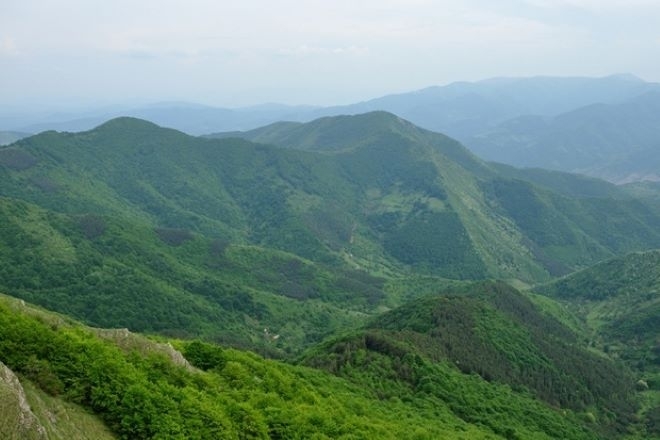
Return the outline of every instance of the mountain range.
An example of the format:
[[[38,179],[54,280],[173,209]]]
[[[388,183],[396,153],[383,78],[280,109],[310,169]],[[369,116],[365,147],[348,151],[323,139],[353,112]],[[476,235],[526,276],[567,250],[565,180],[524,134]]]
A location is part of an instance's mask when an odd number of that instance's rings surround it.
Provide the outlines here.
[[[657,342],[657,251],[660,246],[660,194],[654,186],[623,186],[562,172],[515,168],[483,161],[454,139],[418,126],[393,114],[378,111],[359,115],[324,117],[307,123],[283,122],[251,130],[198,138],[139,119],[123,117],[79,133],[44,132],[0,148],[0,290],[14,297],[0,300],[0,393],[8,399],[5,437],[69,438],[73,426],[47,418],[49,412],[90,427],[77,438],[313,438],[513,438],[626,439],[658,438],[660,432]]]
[[[323,107],[270,104],[230,109],[183,102],[166,102],[135,107],[127,105],[64,113],[11,113],[0,115],[0,129],[7,130],[0,137],[0,142],[7,143],[27,134],[48,130],[73,131],[88,130],[118,116],[128,116],[143,119],[195,135],[250,130],[278,121],[308,122],[325,116],[352,115],[375,111],[386,111],[397,115],[421,127],[455,137],[482,158],[521,167],[539,167],[586,174],[618,183],[659,179],[656,174],[658,137],[657,109],[660,84],[646,82],[631,75],[614,75],[600,78],[566,77],[495,78],[476,82],[460,82],[392,95],[343,106]]]
[[[88,130],[116,116],[129,116],[148,120],[160,125],[177,129],[193,135],[201,135],[215,132],[253,129],[279,120],[305,122],[325,116],[360,114],[372,111],[386,111],[411,121],[421,127],[444,133],[463,141],[472,136],[507,120],[526,115],[554,116],[596,103],[611,104],[622,102],[652,91],[660,91],[660,84],[646,82],[632,75],[620,74],[600,78],[572,77],[495,78],[474,82],[457,82],[444,86],[435,86],[411,92],[389,95],[358,103],[329,107],[268,104],[232,109],[182,102],[165,102],[142,106],[124,106],[74,111],[66,113],[13,113],[0,115],[0,129],[35,133],[51,129],[63,131],[75,131]]]

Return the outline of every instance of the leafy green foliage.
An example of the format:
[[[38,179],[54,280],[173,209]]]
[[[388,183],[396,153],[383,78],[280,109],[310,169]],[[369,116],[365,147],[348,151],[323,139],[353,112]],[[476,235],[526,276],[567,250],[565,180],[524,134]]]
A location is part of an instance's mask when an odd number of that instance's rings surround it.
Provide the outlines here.
[[[155,231],[159,238],[165,243],[171,246],[179,246],[188,241],[193,239],[193,235],[190,231],[182,229],[166,228],[157,228]]]
[[[567,408],[590,415],[594,422],[598,421],[600,435],[608,437],[622,435],[635,421],[634,379],[622,368],[603,356],[591,353],[573,332],[551,316],[543,312],[525,296],[503,283],[485,282],[450,286],[440,295],[413,300],[374,319],[364,331],[333,339],[308,352],[303,359],[305,364],[321,368],[373,388],[387,396],[426,390],[431,369],[438,375],[448,376],[447,364],[454,373],[476,374],[490,383],[507,385],[510,389],[527,392],[555,407]],[[476,417],[470,410],[487,404],[464,400],[454,404],[469,417]],[[498,424],[497,417],[491,417],[496,410],[486,410],[490,416],[483,423]],[[514,420],[523,420],[525,416],[515,415]],[[444,397],[444,391],[434,390]]]
[[[660,288],[660,252],[655,251],[640,253],[634,253],[618,258],[608,260],[547,285],[536,287],[537,291],[577,305],[576,309],[595,334],[595,342],[612,354],[617,353],[631,362],[631,366],[643,370],[647,365],[653,369],[660,367],[660,359],[654,351],[657,344],[657,330],[660,325],[660,297],[658,293]]]
[[[464,376],[450,368],[423,364],[418,358],[410,358],[420,376],[420,390],[386,398],[375,389],[359,387],[345,380],[311,369],[264,360],[255,355],[231,350],[222,350],[209,344],[194,342],[184,342],[186,355],[207,360],[219,356],[224,360],[205,372],[177,365],[157,352],[126,347],[121,349],[108,340],[100,339],[83,327],[19,303],[3,299],[0,305],[0,357],[16,372],[42,386],[44,370],[59,387],[51,391],[96,413],[120,438],[133,439],[168,438],[204,439],[219,438],[243,439],[248,438],[439,438],[456,439],[539,438],[595,439],[572,415],[565,416],[509,389],[490,385],[474,376]],[[525,415],[519,423],[515,417]]]
[[[458,279],[477,279],[485,276],[486,269],[473,248],[467,233],[456,214],[448,211],[438,213],[423,213],[407,221],[399,227],[386,234],[384,246],[387,251],[399,260],[409,264],[429,268],[441,276]]]
[[[226,360],[222,350],[216,345],[215,345],[195,340],[186,344],[183,354],[192,365],[203,370],[217,369],[220,370],[224,367]]]
[[[0,165],[19,171],[28,169],[36,165],[38,161],[37,159],[29,153],[23,150],[12,148],[0,149]]]
[[[536,256],[554,276],[568,273],[572,267],[589,265],[613,255],[638,249],[647,249],[660,246],[660,235],[656,218],[656,209],[636,200],[607,198],[583,197],[572,199],[539,189],[524,180],[495,179],[482,186],[491,199],[510,216],[525,236],[530,241],[529,246]]]
[[[467,423],[484,426],[499,436],[506,438],[595,438],[594,434],[580,424],[572,413],[564,410],[563,415],[526,395],[513,392],[510,387],[489,383],[475,375],[464,375],[448,362],[432,362],[416,353],[415,347],[393,338],[389,333],[378,330],[370,330],[360,334],[339,338],[328,342],[319,350],[309,353],[304,360],[305,364],[328,370],[351,381],[357,385],[373,390],[381,399],[411,401],[423,408],[429,405],[438,408],[446,407],[454,414]]]

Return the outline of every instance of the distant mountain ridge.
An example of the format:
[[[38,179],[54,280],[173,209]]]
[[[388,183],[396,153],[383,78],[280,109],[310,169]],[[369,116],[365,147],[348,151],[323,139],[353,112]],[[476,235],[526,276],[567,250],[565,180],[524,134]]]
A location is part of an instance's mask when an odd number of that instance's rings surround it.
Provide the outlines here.
[[[474,82],[458,82],[443,86],[431,87],[413,92],[387,96],[356,104],[317,110],[316,115],[354,114],[377,110],[388,111],[408,120],[421,127],[446,134],[462,141],[474,133],[479,133],[500,122],[522,115],[554,115],[594,103],[616,103],[653,90],[660,91],[660,84],[646,82],[631,75],[614,75],[600,78],[570,77],[559,77],[495,78]]]
[[[474,152],[485,158],[518,166],[539,167],[582,173],[620,183],[641,180],[660,180],[660,92],[654,91],[618,103],[594,104],[552,117],[526,116],[507,121],[487,132],[473,136],[465,141]]]
[[[31,134],[26,132],[8,131],[0,131],[0,146],[8,145],[21,139],[31,135]]]
[[[294,106],[270,104],[234,109],[179,102],[165,103],[119,109],[71,113],[67,115],[43,115],[36,118],[27,115],[20,117],[6,115],[0,118],[0,128],[25,131],[33,133],[53,129],[61,131],[80,131],[90,129],[109,119],[120,116],[136,117],[196,135],[225,131],[248,130],[279,121],[307,122],[325,116],[363,113],[380,110],[396,114],[423,128],[441,132],[462,140],[476,133],[480,133],[502,121],[528,114],[552,116],[594,103],[616,103],[660,88],[660,84],[646,82],[631,75],[613,75],[601,78],[563,77],[496,78],[473,82],[457,82],[442,86],[435,86],[410,92],[390,95],[348,105],[328,107]]]
[[[75,132],[89,130],[111,119],[124,116],[148,120],[163,126],[174,128],[195,135],[199,135],[221,130],[236,130],[249,129],[283,119],[299,119],[314,108],[310,106],[290,106],[275,104],[269,104],[235,109],[214,107],[192,103],[178,102],[164,102],[140,107],[128,107],[120,109],[85,112],[77,112],[67,115],[60,115],[56,114],[33,117],[27,115],[20,118],[4,118],[0,115],[0,127],[21,127],[23,131],[34,133],[51,130]]]

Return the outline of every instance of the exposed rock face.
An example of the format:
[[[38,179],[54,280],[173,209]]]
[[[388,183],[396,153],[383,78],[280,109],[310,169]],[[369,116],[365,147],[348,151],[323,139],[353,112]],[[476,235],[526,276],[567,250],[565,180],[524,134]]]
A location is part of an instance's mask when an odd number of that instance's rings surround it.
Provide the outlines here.
[[[121,348],[125,350],[136,350],[141,353],[145,354],[152,353],[161,353],[167,356],[174,364],[190,370],[194,369],[181,353],[177,350],[169,343],[159,343],[148,339],[143,336],[130,332],[127,328],[117,329],[101,329],[93,328],[92,330],[100,337],[114,342]]]
[[[39,422],[37,418],[32,411],[26,397],[25,392],[18,378],[7,366],[0,362],[0,438],[7,440],[35,440],[47,439],[47,434],[45,429]]]

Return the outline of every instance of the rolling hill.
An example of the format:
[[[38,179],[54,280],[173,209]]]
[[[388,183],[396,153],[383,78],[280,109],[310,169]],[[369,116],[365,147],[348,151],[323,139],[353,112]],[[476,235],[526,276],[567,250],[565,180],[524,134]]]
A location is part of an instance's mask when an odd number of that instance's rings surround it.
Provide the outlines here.
[[[584,334],[589,336],[591,345],[605,351],[610,357],[623,361],[634,371],[638,379],[637,388],[643,392],[641,417],[645,420],[650,432],[660,436],[660,314],[660,250],[629,254],[608,260],[545,285],[535,287],[536,291],[559,300],[580,319]]]

